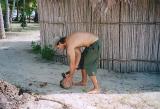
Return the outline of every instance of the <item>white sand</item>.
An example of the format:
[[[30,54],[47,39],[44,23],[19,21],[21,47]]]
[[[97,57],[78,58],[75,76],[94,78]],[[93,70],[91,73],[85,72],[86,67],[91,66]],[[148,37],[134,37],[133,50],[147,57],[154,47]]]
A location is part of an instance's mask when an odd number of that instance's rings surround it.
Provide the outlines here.
[[[65,90],[59,87],[59,82],[62,78],[60,73],[68,71],[68,66],[53,62],[48,62],[41,59],[39,55],[36,55],[30,52],[31,46],[30,47],[31,41],[35,41],[39,40],[39,31],[33,31],[35,32],[7,33],[8,38],[6,39],[0,40],[0,78],[11,83],[31,90],[34,92],[38,93],[44,98],[50,99],[50,101],[46,100],[33,101],[33,100],[24,105],[20,107],[26,109],[30,106],[30,109],[60,109],[68,107],[72,109],[160,109],[160,73],[118,73],[110,71],[99,69],[98,72],[97,77],[99,81],[101,88],[101,94],[91,95],[85,93],[92,87],[90,79],[87,87],[75,87],[75,86],[68,90]],[[74,80],[77,81],[81,79],[79,70],[75,75]],[[62,102],[68,106],[63,108],[62,105],[56,102],[51,101],[53,100],[57,100]],[[41,87],[39,86],[45,82],[49,83],[45,86]]]

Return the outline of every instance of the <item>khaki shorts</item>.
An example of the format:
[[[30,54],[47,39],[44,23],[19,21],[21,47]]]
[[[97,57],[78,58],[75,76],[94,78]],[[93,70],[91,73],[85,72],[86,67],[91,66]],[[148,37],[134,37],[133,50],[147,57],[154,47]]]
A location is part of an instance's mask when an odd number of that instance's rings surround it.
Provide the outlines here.
[[[101,45],[99,40],[93,43],[93,44],[88,47],[86,47],[81,55],[80,63],[79,64],[79,68],[77,69],[85,69],[88,75],[88,76],[92,76],[96,75],[97,71],[98,64],[99,62],[99,58],[101,51]]]

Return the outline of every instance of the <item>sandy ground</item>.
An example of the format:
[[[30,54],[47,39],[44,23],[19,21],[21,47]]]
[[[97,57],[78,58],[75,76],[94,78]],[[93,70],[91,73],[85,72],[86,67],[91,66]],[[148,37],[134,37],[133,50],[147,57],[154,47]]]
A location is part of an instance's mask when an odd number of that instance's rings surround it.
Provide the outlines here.
[[[0,40],[0,78],[8,82],[27,89],[32,90],[32,92],[39,93],[42,98],[38,101],[30,101],[22,106],[20,107],[23,109],[61,109],[65,108],[78,109],[160,109],[160,73],[153,72],[151,73],[140,73],[135,72],[131,73],[116,73],[116,72],[99,69],[98,72],[97,77],[99,81],[101,88],[101,93],[92,95],[86,93],[92,86],[91,82],[89,79],[87,87],[77,87],[75,86],[68,90],[63,89],[59,87],[59,82],[62,78],[60,73],[68,71],[68,66],[61,64],[62,63],[49,62],[41,59],[39,55],[31,53],[31,41],[39,41],[39,31],[31,31],[29,32],[24,32],[18,33],[14,32],[7,33],[7,39]],[[74,79],[76,81],[81,80],[80,71],[76,71]],[[68,107],[63,106],[59,103],[52,100],[57,100],[65,103]],[[43,86],[46,82],[48,84]]]

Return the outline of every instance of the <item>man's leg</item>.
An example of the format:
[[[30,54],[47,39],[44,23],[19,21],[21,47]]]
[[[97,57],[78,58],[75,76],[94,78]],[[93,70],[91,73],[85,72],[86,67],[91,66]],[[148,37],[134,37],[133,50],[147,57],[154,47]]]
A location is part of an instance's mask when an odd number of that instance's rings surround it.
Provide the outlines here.
[[[95,94],[100,92],[100,91],[97,79],[96,80],[96,76],[90,76],[91,80],[93,84],[94,88],[89,91],[88,93],[91,94]]]
[[[74,84],[74,85],[81,86],[86,86],[87,84],[87,74],[85,69],[81,69],[82,79],[80,82]]]

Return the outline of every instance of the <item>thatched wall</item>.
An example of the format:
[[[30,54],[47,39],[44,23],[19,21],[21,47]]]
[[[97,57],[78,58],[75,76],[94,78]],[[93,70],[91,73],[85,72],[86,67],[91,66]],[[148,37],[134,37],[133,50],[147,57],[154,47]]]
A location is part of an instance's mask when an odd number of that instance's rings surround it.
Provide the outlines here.
[[[95,14],[94,13],[89,0],[38,0],[39,12],[40,17],[41,35],[41,39],[42,45],[48,44],[52,44],[55,37],[58,36],[60,37],[69,35],[70,33],[78,31],[83,31],[92,32],[98,35],[101,39],[103,48],[101,57],[100,62],[100,67],[120,72],[132,72],[137,71],[141,72],[148,71],[153,71],[160,72],[160,0],[136,0],[130,5],[124,2],[119,2],[110,9],[108,10],[106,15],[101,9],[101,13]]]

